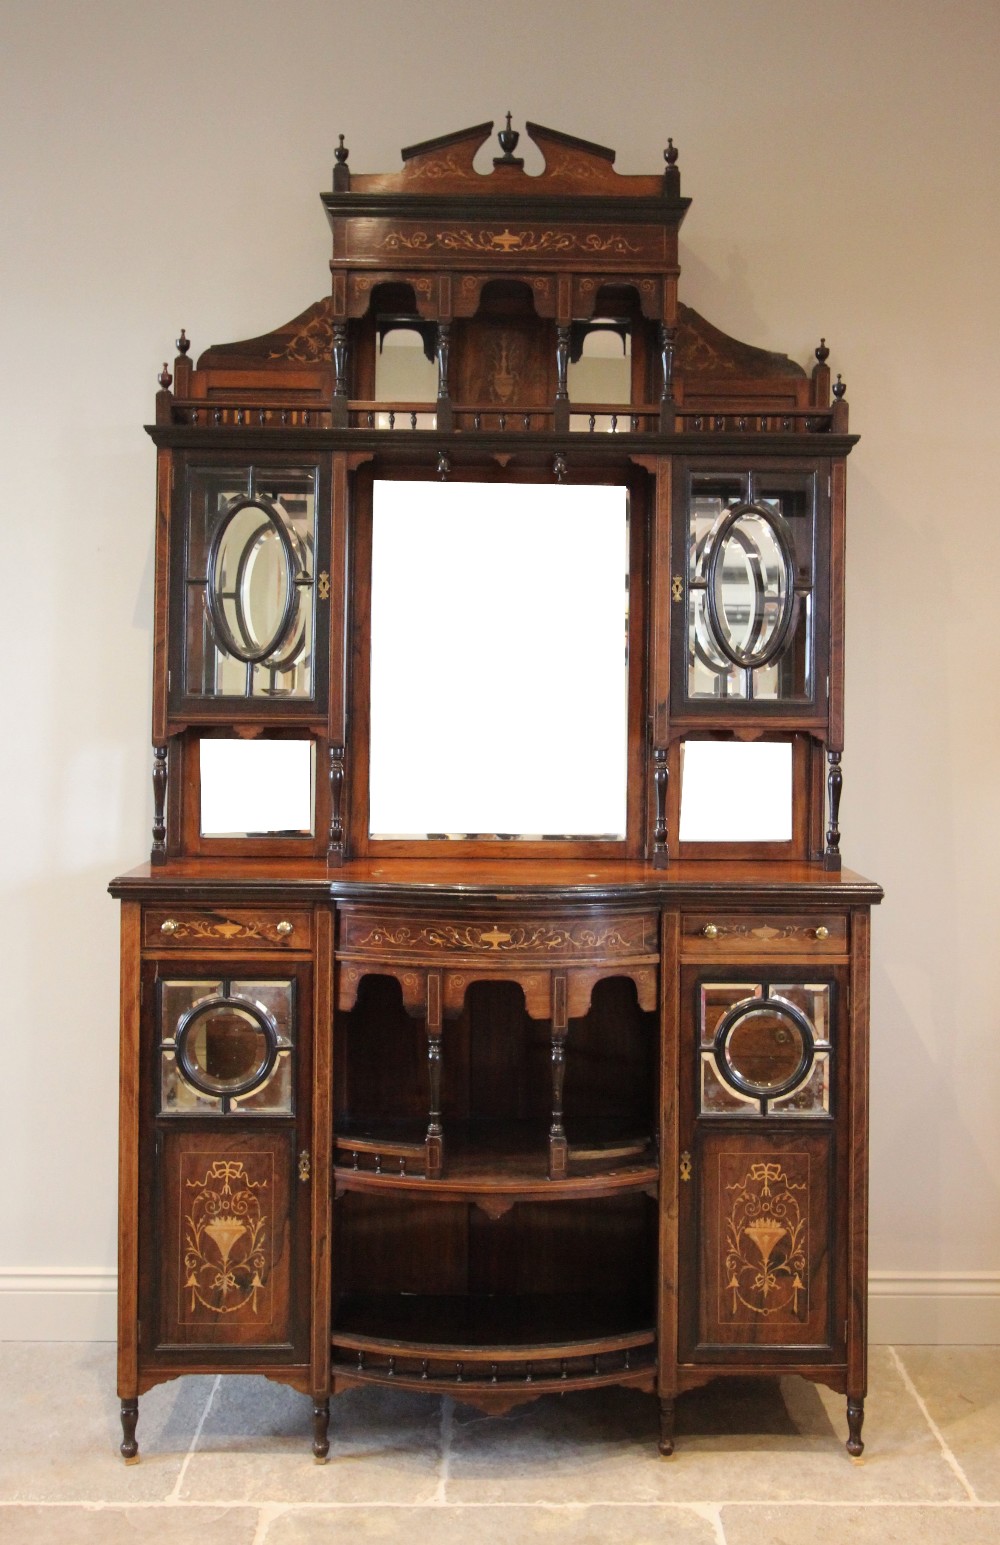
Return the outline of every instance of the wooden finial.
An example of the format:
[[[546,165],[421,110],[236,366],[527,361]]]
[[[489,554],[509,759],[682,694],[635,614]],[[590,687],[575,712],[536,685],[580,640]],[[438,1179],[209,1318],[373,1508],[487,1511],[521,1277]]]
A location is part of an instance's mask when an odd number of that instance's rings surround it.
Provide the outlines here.
[[[163,362],[162,370],[157,379],[161,388],[165,391],[169,390],[173,382],[173,378],[168,368],[167,362]]]
[[[838,374],[832,389],[833,394],[838,402],[842,400],[846,393],[846,384],[844,383],[840,374]]]
[[[182,327],[179,338],[176,341],[176,346],[179,352],[182,356],[186,356],[190,349],[190,341],[187,337],[185,329]]]
[[[825,338],[821,338],[819,346],[815,349],[815,356],[820,364],[824,364],[828,358],[830,351],[826,343]]]
[[[680,199],[680,173],[677,165],[678,151],[674,144],[673,139],[669,138],[664,153],[665,168],[663,182],[663,192],[666,197],[674,199]]]
[[[350,170],[348,164],[349,151],[344,142],[344,135],[340,134],[338,138],[338,144],[334,151],[335,163],[332,175],[332,184],[334,191],[348,191],[350,187]]]
[[[523,167],[523,159],[515,157],[513,153],[517,146],[520,136],[518,132],[511,128],[512,118],[511,112],[507,111],[506,116],[506,127],[499,132],[497,138],[503,153],[502,157],[494,158],[493,165],[497,167],[502,166],[514,166]]]

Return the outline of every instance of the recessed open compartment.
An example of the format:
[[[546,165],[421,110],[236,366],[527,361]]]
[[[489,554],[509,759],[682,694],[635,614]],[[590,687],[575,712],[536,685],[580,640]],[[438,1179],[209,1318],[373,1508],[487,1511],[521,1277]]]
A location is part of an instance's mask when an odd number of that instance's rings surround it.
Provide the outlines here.
[[[470,980],[457,1013],[445,1014],[440,1040],[441,1120],[444,1160],[441,1178],[428,1180],[424,1144],[430,1121],[430,1045],[423,1017],[407,1012],[398,980],[374,972],[361,978],[353,1008],[338,1017],[335,1136],[338,1189],[420,1189],[422,1182],[438,1193],[482,1196],[485,1205],[509,1206],[517,1194],[543,1194],[564,1183],[576,1191],[648,1187],[656,1182],[657,1015],[640,1008],[634,983],[615,976],[595,982],[588,1011],[570,1019],[564,1042],[563,1112],[568,1152],[566,1181],[551,1181],[549,1140],[553,1119],[553,1045],[551,1021],[529,1014],[521,985],[511,980]],[[533,991],[548,993],[545,982]]]
[[[531,1398],[547,1387],[645,1381],[654,1363],[656,1204],[643,1194],[579,1201],[519,1204],[495,1218],[470,1203],[427,1204],[394,1197],[348,1194],[335,1208],[333,1371],[376,1382],[386,1378],[448,1388],[460,1399],[463,1384]]]

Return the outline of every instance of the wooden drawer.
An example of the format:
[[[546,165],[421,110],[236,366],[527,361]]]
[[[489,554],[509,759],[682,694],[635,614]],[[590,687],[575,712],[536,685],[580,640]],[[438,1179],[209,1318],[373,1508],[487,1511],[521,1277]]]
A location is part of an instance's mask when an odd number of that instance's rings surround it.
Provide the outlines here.
[[[181,950],[208,949],[216,952],[229,949],[249,950],[268,949],[303,950],[312,947],[312,913],[307,909],[264,910],[252,908],[219,908],[161,907],[145,909],[143,919],[143,942],[146,949],[175,948]]]
[[[741,914],[705,911],[682,916],[681,943],[682,956],[691,959],[765,958],[794,955],[822,956],[846,954],[848,949],[848,928],[846,914],[824,912],[787,914],[750,912]]]
[[[618,913],[596,909],[551,916],[472,909],[457,914],[403,913],[346,906],[340,909],[338,953],[340,957],[421,961],[430,964],[464,960],[486,961],[495,966],[507,960],[533,964],[638,960],[655,960],[658,956],[658,916],[656,912]]]

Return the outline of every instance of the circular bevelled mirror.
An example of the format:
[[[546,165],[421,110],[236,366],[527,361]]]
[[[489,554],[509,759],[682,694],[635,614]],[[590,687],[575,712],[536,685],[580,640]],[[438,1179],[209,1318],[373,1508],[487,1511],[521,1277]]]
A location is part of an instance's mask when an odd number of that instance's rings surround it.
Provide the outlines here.
[[[714,1048],[717,1065],[724,1079],[739,1092],[765,1099],[773,1099],[792,1090],[807,1073],[813,1058],[813,1036],[811,1027],[805,1016],[791,1004],[778,999],[756,998],[737,1003],[721,1020],[715,1035]]]
[[[243,1096],[265,1081],[272,1071],[277,1053],[277,1031],[270,1017],[260,1006],[244,1000],[216,997],[196,1004],[183,1018],[176,1035],[177,1060],[184,1077],[201,1092],[212,1095]]]
[[[231,655],[248,663],[272,662],[295,629],[299,607],[299,584],[303,567],[297,541],[279,505],[260,495],[254,501],[241,496],[231,503],[215,533],[208,558],[207,608],[220,645]]]
[[[706,599],[713,643],[729,662],[745,669],[757,669],[776,659],[785,646],[794,623],[796,607],[793,539],[786,522],[778,511],[764,504],[737,504],[727,508],[706,540]]]

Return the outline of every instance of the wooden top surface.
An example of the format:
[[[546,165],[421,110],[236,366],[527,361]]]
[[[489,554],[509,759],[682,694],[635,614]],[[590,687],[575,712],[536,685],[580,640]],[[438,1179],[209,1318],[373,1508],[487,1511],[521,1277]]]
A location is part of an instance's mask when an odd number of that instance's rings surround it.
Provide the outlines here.
[[[871,905],[882,901],[882,888],[852,871],[828,872],[819,864],[772,862],[677,862],[662,870],[642,862],[620,860],[382,859],[353,860],[333,869],[318,861],[205,859],[173,860],[161,866],[142,865],[114,879],[108,888],[116,898],[155,901],[159,895],[184,900],[236,897],[249,901],[357,899],[403,900],[480,899],[485,901],[529,899],[554,905],[566,901],[631,900],[654,905],[669,905],[678,901],[772,901],[786,904]]]

